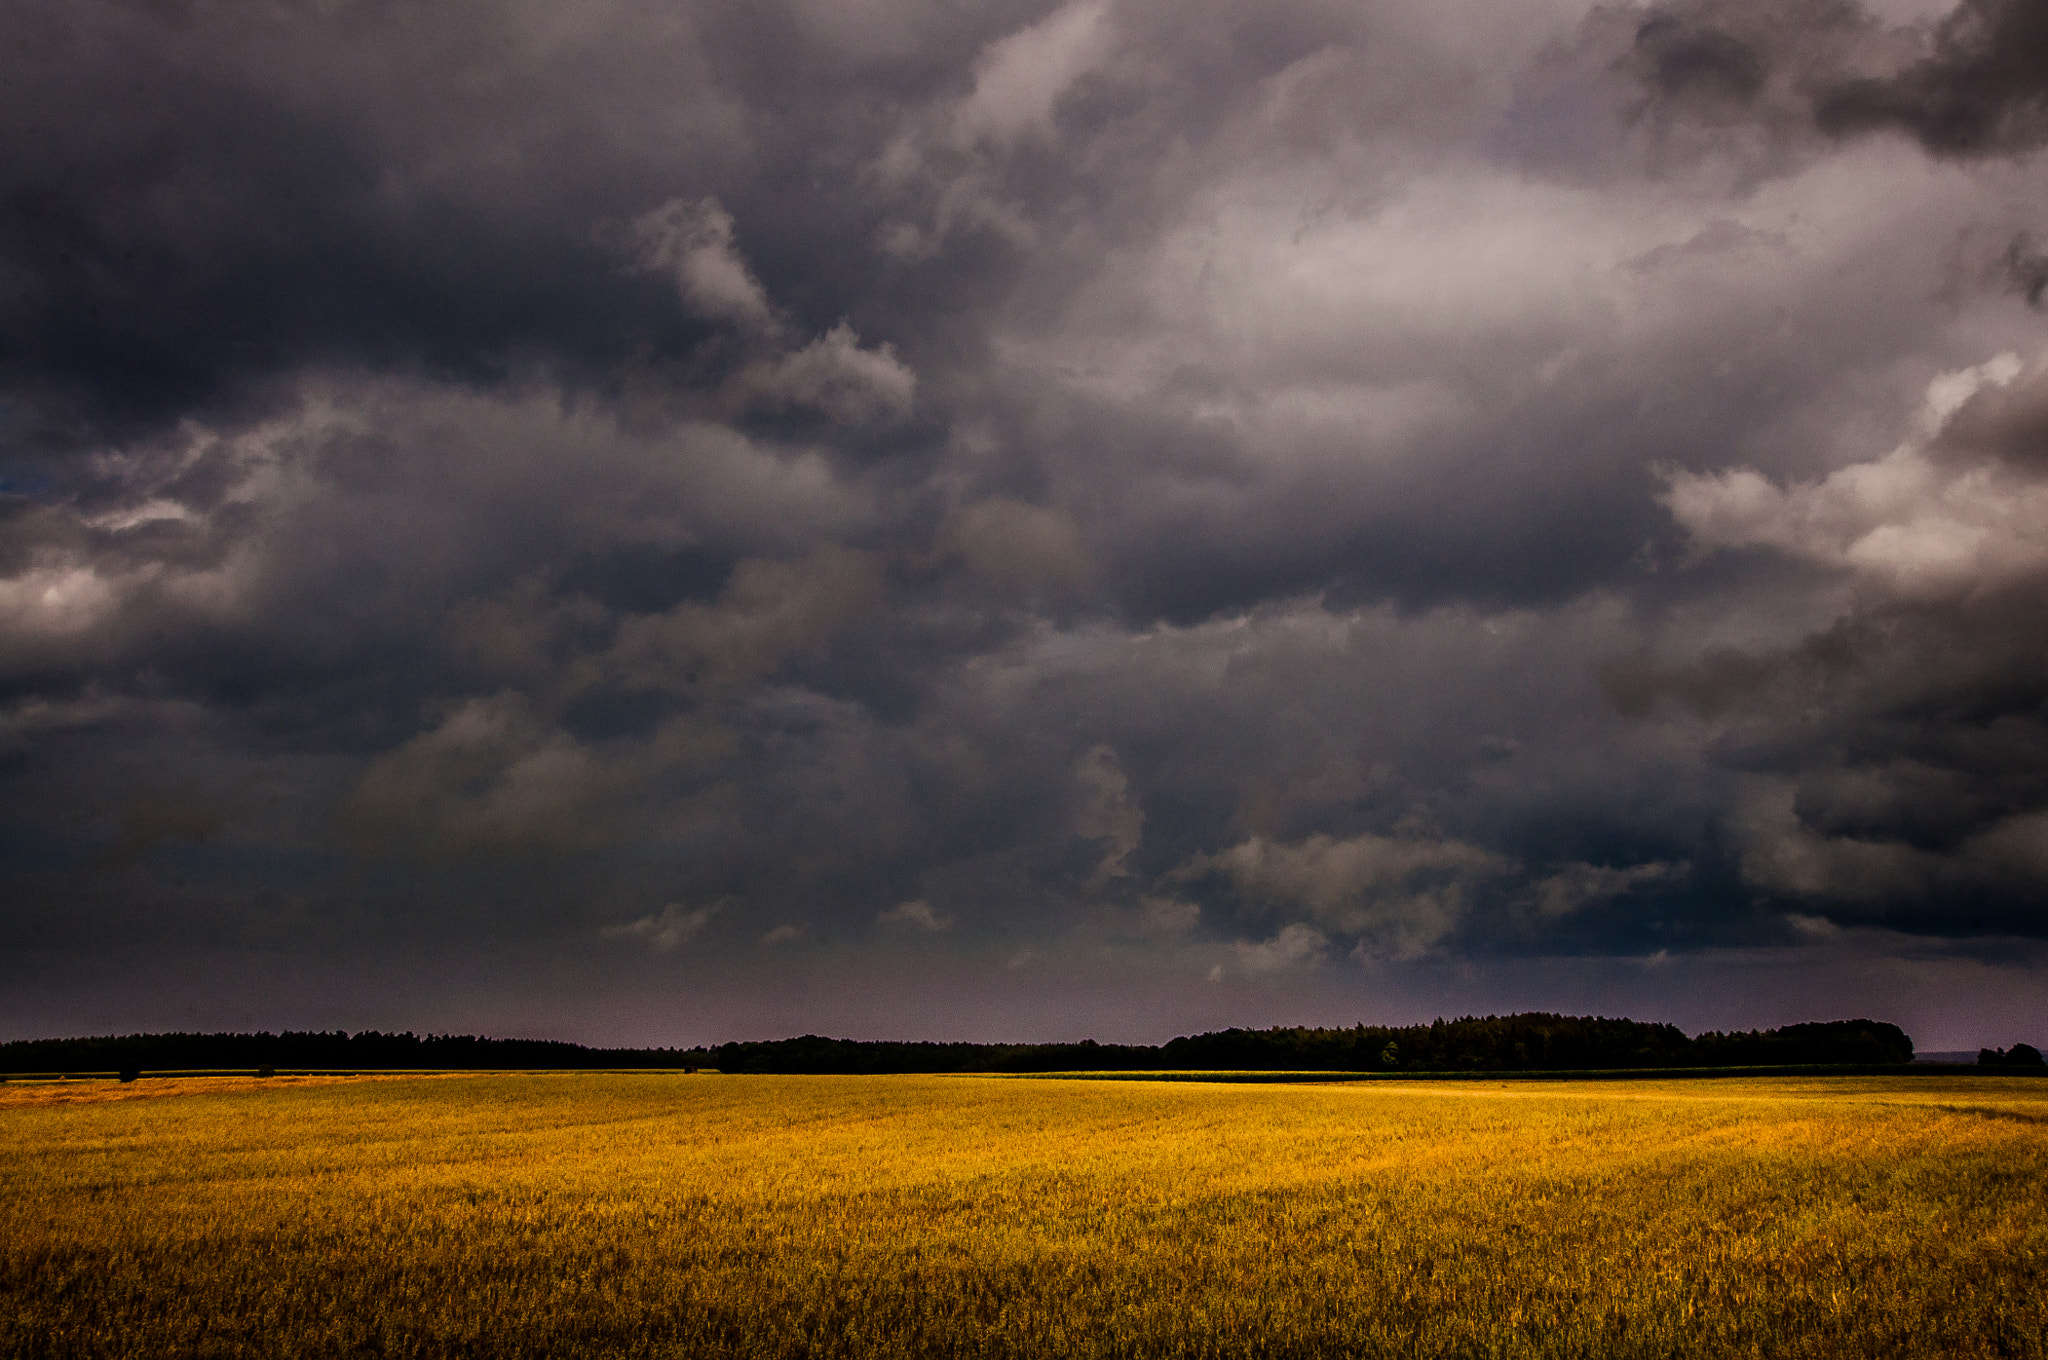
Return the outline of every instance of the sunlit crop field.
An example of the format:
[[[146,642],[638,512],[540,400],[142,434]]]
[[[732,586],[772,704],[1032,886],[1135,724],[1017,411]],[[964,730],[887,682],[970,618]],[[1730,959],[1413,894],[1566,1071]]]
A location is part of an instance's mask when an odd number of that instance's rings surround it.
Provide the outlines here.
[[[0,1354],[38,1355],[1425,1356],[2039,1356],[2048,1348],[2048,1083],[2009,1078],[1457,1083],[1257,1086],[964,1078],[573,1074],[464,1076],[290,1084],[202,1080],[64,1089],[134,1098],[57,1104],[20,1083],[0,1087]]]

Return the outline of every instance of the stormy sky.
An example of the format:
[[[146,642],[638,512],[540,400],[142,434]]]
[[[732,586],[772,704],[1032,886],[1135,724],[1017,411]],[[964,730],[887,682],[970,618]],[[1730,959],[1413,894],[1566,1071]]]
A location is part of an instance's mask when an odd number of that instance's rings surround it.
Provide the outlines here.
[[[2048,1035],[2048,12],[2037,0],[1686,0],[1648,5],[1567,0],[576,0],[13,0],[0,57],[0,1037],[158,1029],[377,1027],[666,1044],[777,1036],[1148,1040],[1235,1024],[1392,1022],[1529,1007],[1731,1028],[1870,1014],[1939,1049]]]

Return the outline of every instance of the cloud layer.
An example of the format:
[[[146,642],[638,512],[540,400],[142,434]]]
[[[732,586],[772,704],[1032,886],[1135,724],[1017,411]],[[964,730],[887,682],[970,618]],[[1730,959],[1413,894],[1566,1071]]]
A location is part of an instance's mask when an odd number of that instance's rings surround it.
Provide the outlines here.
[[[2048,30],[2022,0],[1524,5],[1032,3],[537,4],[182,6],[27,0],[0,92],[0,1026],[13,1031],[282,1023],[524,1029],[602,1041],[693,1042],[815,1029],[936,1036],[1158,1038],[1203,1024],[1376,1019],[1531,1005],[1748,1027],[1848,1008],[1898,1019],[1933,1047],[1999,1042],[2048,959],[2048,650],[2048,332],[2039,316]]]

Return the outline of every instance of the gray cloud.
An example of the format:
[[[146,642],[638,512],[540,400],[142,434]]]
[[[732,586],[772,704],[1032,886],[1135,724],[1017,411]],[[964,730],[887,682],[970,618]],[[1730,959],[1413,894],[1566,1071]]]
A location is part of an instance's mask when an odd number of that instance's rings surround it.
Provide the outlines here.
[[[1715,981],[1883,955],[1899,979],[1964,977],[1981,941],[2041,938],[2040,647],[2044,405],[2032,227],[2048,210],[2022,159],[2038,140],[2029,10],[1974,1],[1928,24],[1846,3],[1197,5],[1140,0],[821,4],[193,8],[95,1],[22,7],[0,89],[0,949],[18,1028],[94,1013],[174,1026],[238,968],[326,978],[292,1023],[358,1023],[452,996],[434,1024],[562,1029],[595,1004],[664,1040],[731,1037],[749,1025],[959,1032],[1004,1021],[1145,1029],[1390,1009],[1590,1008],[1661,968],[1709,998]]]
[[[1453,932],[1468,909],[1472,886],[1507,873],[1510,865],[1498,855],[1462,841],[1409,835],[1393,838],[1366,833],[1341,841],[1318,832],[1294,845],[1277,844],[1255,836],[1218,854],[1206,862],[1248,895],[1304,911],[1325,929],[1359,939],[1362,947],[1408,958],[1423,954]],[[1296,939],[1307,939],[1295,922]]]
[[[703,929],[719,908],[715,905],[688,910],[671,902],[660,911],[624,924],[605,927],[600,933],[605,940],[641,940],[657,953],[669,953],[693,940]]]
[[[1816,119],[1823,129],[1836,134],[1890,128],[1906,131],[1934,155],[1968,157],[2031,151],[2048,141],[2048,18],[2025,0],[1963,0],[1932,29],[1930,50],[1896,72],[1845,80],[1822,91],[1816,101]]]
[[[2007,927],[2033,920],[2041,882],[2034,847],[2048,797],[2034,765],[2043,743],[2038,708],[2045,657],[2026,619],[2041,609],[2048,586],[2048,500],[2043,500],[2038,414],[2042,369],[2006,355],[1933,381],[1916,431],[1889,454],[1785,487],[1744,469],[1675,477],[1666,502],[1697,545],[1708,550],[1759,547],[1805,560],[1855,586],[1843,612],[1826,628],[1783,648],[1722,650],[1665,670],[1652,660],[1617,663],[1607,680],[1616,702],[1639,713],[1662,697],[1678,700],[1718,730],[1724,758],[1751,773],[1732,822],[1745,878],[1761,888],[1936,929]]]
[[[1961,0],[1939,18],[1892,26],[1856,0],[1802,0],[1789,4],[1757,4],[1747,0],[1680,0],[1652,6],[1643,14],[1611,8],[1595,24],[1596,31],[1634,22],[1633,41],[1621,64],[1645,91],[1644,112],[1705,125],[1760,125],[1783,137],[1806,123],[1831,138],[1893,130],[1905,134],[1934,157],[1966,159],[2027,153],[2048,141],[2048,24],[2028,0]]]
[[[692,204],[676,198],[633,219],[623,232],[614,233],[618,246],[643,268],[672,275],[681,300],[690,309],[710,319],[734,322],[754,329],[773,325],[774,313],[761,284],[733,247],[733,217],[713,197]]]
[[[2031,233],[2023,231],[2013,236],[1997,263],[2009,287],[2036,307],[2041,305],[2044,294],[2048,294],[2048,256],[2038,248]]]
[[[903,902],[878,914],[876,919],[879,924],[886,926],[905,927],[923,931],[934,932],[945,930],[951,925],[950,919],[940,916],[922,898]]]

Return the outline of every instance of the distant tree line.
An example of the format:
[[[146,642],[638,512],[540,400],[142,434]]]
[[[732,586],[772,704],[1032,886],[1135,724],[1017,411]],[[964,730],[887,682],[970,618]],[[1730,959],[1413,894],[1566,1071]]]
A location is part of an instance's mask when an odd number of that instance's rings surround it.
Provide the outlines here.
[[[559,1041],[370,1032],[174,1033],[18,1041],[0,1045],[0,1072],[240,1070],[265,1068],[310,1069],[496,1069],[662,1067],[683,1065],[683,1058],[670,1050],[602,1050]]]
[[[1646,1068],[1907,1063],[1913,1059],[1913,1041],[1895,1025],[1863,1019],[1794,1025],[1768,1031],[1708,1032],[1691,1039],[1674,1026],[1618,1019],[1527,1013],[1508,1016],[1473,1017],[1404,1027],[1358,1026],[1348,1029],[1232,1030],[1173,1040],[1160,1051],[1163,1066],[1191,1068],[1460,1071],[1599,1070]]]
[[[2020,1043],[2009,1049],[1981,1049],[1977,1061],[1980,1066],[1997,1066],[2031,1068],[2041,1068],[2048,1065],[2040,1051],[2032,1045]]]
[[[166,1071],[220,1069],[536,1069],[706,1068],[735,1073],[905,1073],[1181,1070],[1204,1071],[1560,1071],[1801,1065],[1885,1065],[1911,1062],[1913,1041],[1895,1025],[1863,1019],[1792,1025],[1774,1030],[1706,1033],[1690,1038],[1674,1026],[1618,1019],[1527,1013],[1442,1020],[1425,1025],[1231,1030],[1177,1038],[1163,1045],[938,1043],[839,1040],[817,1036],[682,1049],[604,1049],[554,1041],[340,1031],[243,1034],[162,1034],[18,1041],[0,1045],[0,1072]],[[2040,1062],[2039,1054],[2022,1044],[1982,1062]]]
[[[1886,1065],[1912,1062],[1913,1042],[1898,1026],[1864,1019],[1794,1025],[1767,1031],[1709,1032],[1691,1039],[1674,1026],[1617,1019],[1525,1013],[1390,1027],[1236,1029],[1178,1038],[1158,1047],[1095,1044],[993,1045],[843,1041],[812,1036],[772,1042],[736,1043],[689,1051],[691,1062],[729,1072],[1019,1072],[1147,1070],[1236,1071],[1554,1071],[1802,1065]]]

